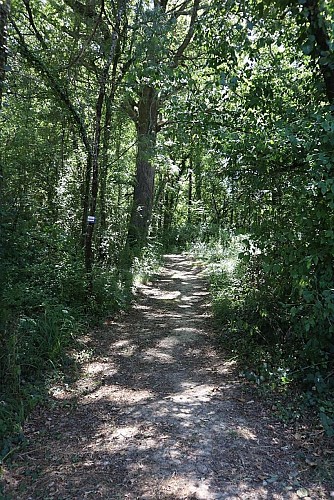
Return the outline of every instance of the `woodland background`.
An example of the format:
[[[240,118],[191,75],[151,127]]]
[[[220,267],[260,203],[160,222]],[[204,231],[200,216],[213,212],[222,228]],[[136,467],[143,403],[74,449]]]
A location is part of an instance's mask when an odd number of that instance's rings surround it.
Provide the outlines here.
[[[42,397],[41,382],[50,370],[71,362],[66,352],[84,329],[129,304],[134,282],[153,271],[163,253],[191,249],[210,269],[214,309],[220,340],[240,361],[244,376],[260,387],[295,400],[294,405],[284,405],[284,418],[301,418],[304,412],[314,411],[327,435],[334,435],[334,406],[332,396],[334,385],[334,297],[333,264],[334,236],[334,48],[333,25],[334,7],[331,1],[313,0],[237,1],[195,0],[0,0],[0,90],[1,112],[0,171],[0,375],[1,383],[0,432],[4,440],[3,455],[14,439],[20,439],[20,425],[28,412]]]

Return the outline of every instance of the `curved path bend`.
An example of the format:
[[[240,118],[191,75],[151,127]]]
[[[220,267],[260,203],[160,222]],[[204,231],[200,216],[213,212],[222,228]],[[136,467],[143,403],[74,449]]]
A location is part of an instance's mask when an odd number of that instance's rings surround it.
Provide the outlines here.
[[[232,364],[215,348],[214,337],[210,323],[210,311],[207,285],[200,269],[185,255],[166,255],[165,265],[152,284],[139,287],[137,301],[130,310],[86,337],[87,350],[93,350],[93,354],[82,366],[82,375],[75,384],[54,386],[52,392],[53,406],[35,411],[27,422],[25,432],[28,444],[5,474],[7,498],[30,500],[108,499],[112,500],[195,499],[209,500],[236,499],[269,499],[328,498],[329,493],[306,480],[293,433],[273,419],[269,410],[253,400],[236,375]]]

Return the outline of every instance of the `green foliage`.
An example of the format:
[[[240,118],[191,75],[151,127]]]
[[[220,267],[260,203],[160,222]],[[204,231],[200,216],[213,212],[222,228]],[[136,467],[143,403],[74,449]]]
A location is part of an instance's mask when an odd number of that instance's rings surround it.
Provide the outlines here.
[[[333,436],[333,414],[334,406],[332,397],[334,384],[332,359],[328,355],[328,335],[318,331],[311,336],[307,327],[304,331],[306,321],[318,326],[323,323],[321,316],[322,308],[317,310],[317,317],[306,318],[304,299],[310,301],[310,296],[297,294],[304,321],[297,321],[291,310],[291,305],[284,302],[287,296],[291,296],[291,283],[288,272],[284,275],[280,269],[280,282],[277,273],[271,274],[263,263],[261,254],[250,255],[249,252],[240,252],[240,247],[230,248],[218,253],[218,259],[213,258],[211,248],[206,252],[203,246],[200,256],[208,262],[216,261],[214,265],[210,264],[209,271],[211,275],[211,290],[213,298],[213,309],[221,342],[239,361],[242,375],[261,389],[271,390],[296,400],[289,413],[300,419],[304,407],[318,412],[319,420],[328,435]],[[313,314],[313,306],[306,311]],[[304,394],[302,399],[295,394]],[[250,241],[242,237],[243,242]],[[317,341],[310,342],[310,338]]]
[[[88,299],[87,306],[87,313],[91,322],[97,322],[102,318],[113,314],[118,310],[126,308],[130,301],[131,297],[131,290],[129,287],[127,282],[120,277],[118,272],[99,268],[95,268],[93,271],[93,290]],[[133,279],[133,274],[131,273],[129,278],[131,284]]]
[[[333,7],[322,1],[315,21],[305,2],[286,1],[209,2],[191,34],[188,30],[190,9],[176,6],[167,11],[156,1],[154,9],[145,2],[106,4],[101,12],[80,11],[80,3],[57,1],[21,3],[13,0],[9,38],[10,51],[6,101],[1,117],[0,172],[0,370],[5,402],[0,408],[2,434],[16,430],[34,398],[30,382],[42,376],[42,371],[58,364],[81,323],[89,324],[128,305],[134,282],[146,279],[158,266],[161,252],[188,249],[205,258],[212,273],[213,305],[224,343],[244,361],[243,374],[258,385],[286,393],[299,385],[305,393],[305,404],[317,410],[328,435],[333,427],[334,317],[333,261],[334,249],[334,119],[324,76],[333,75]],[[156,151],[145,152],[156,168],[156,189],[149,245],[130,256],[126,244],[133,192],[139,107],[143,88],[154,89],[159,117],[157,124],[149,123],[155,110],[147,110],[146,125],[157,139]],[[87,243],[87,214],[96,215],[89,267],[82,251]],[[328,50],[319,47],[318,27],[324,30]]]

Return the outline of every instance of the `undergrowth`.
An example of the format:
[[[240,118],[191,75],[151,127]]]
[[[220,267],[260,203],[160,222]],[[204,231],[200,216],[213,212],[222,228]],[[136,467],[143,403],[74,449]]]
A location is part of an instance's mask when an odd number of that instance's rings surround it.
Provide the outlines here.
[[[41,403],[47,395],[49,381],[51,376],[60,376],[63,370],[68,370],[70,365],[75,364],[75,360],[70,357],[69,352],[80,349],[80,336],[84,331],[120,310],[127,308],[133,297],[133,287],[140,282],[145,282],[159,267],[161,260],[156,248],[149,247],[140,260],[136,260],[126,279],[113,270],[96,266],[93,271],[93,289],[91,294],[87,297],[87,279],[82,266],[73,264],[63,268],[56,268],[53,274],[49,268],[31,267],[28,282],[23,275],[18,281],[16,270],[7,273],[8,282],[0,297],[0,427],[0,462],[10,456],[12,449],[24,439],[22,432],[22,424],[27,416],[37,404]]]
[[[296,324],[291,313],[291,301],[296,305],[297,300],[293,293],[289,279],[283,274],[280,280],[274,281],[273,276],[265,271],[261,255],[253,248],[251,253],[245,250],[245,236],[234,236],[222,243],[196,244],[192,250],[196,257],[205,262],[210,279],[214,315],[220,343],[237,359],[241,375],[255,386],[263,393],[275,395],[277,411],[285,421],[302,420],[306,415],[314,415],[328,436],[334,436],[333,366],[327,356],[320,356],[318,352],[310,354],[305,336],[299,334],[300,325]]]

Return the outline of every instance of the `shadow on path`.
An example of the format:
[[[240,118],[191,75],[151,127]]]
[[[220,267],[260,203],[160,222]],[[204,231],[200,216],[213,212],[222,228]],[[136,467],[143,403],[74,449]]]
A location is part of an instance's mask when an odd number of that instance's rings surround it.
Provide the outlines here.
[[[276,423],[260,404],[244,396],[240,382],[236,380],[230,363],[215,351],[213,335],[211,331],[207,287],[201,273],[185,255],[167,255],[164,268],[151,286],[140,286],[137,302],[130,312],[91,335],[90,344],[94,351],[94,359],[86,364],[84,375],[76,387],[59,386],[53,389],[54,408],[37,410],[27,424],[26,433],[29,443],[27,450],[19,456],[12,470],[7,473],[8,498],[19,499],[204,499],[297,499],[302,487],[310,488],[303,497],[326,498],[326,493],[316,486],[300,484],[299,465],[289,432]]]

